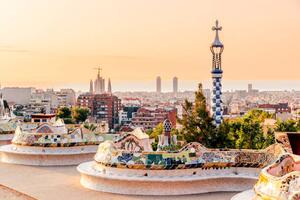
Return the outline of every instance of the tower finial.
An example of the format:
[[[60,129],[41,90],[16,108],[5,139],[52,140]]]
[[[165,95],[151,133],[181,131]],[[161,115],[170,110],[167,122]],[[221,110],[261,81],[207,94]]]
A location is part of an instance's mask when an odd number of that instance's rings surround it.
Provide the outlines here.
[[[214,47],[223,47],[223,45],[220,41],[219,38],[219,34],[218,32],[222,30],[222,26],[219,26],[219,24],[218,20],[216,20],[215,24],[216,25],[212,27],[212,30],[217,32],[216,33],[215,39],[212,45]]]

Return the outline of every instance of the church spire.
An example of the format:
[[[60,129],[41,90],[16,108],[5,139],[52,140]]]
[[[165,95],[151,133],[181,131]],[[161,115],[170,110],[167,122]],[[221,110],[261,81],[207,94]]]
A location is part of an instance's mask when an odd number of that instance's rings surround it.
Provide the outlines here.
[[[93,80],[90,80],[90,87],[89,91],[92,95],[94,93],[93,86]]]
[[[108,80],[108,87],[107,91],[110,95],[112,93],[111,82],[110,77]]]

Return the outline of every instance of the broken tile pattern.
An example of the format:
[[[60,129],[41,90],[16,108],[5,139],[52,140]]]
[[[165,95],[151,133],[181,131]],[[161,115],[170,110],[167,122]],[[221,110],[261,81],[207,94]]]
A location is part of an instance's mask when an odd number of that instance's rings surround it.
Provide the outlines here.
[[[273,162],[283,151],[281,145],[275,144],[264,150],[243,150],[231,149],[227,150],[209,149],[198,143],[192,143],[188,144],[179,151],[177,152],[168,152],[164,151],[158,152],[144,152],[142,149],[138,150],[126,149],[126,147],[107,140],[105,143],[100,144],[94,159],[101,165],[112,167],[126,168],[145,169],[167,170],[175,169],[198,168],[208,169],[213,168],[239,167],[262,168]]]
[[[259,177],[258,181],[254,187],[255,194],[257,199],[271,199],[290,200],[294,200],[299,199],[300,195],[300,157],[296,155],[287,153],[282,155],[272,164],[263,169]]]

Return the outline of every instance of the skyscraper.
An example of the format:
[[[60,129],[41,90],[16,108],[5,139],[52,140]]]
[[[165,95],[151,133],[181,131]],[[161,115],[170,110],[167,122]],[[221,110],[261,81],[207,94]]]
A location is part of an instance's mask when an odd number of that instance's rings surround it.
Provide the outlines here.
[[[222,102],[221,96],[222,98],[222,83],[221,83],[223,71],[222,72],[221,61],[221,55],[223,51],[224,47],[222,43],[220,42],[219,38],[219,34],[218,32],[222,30],[222,27],[220,27],[217,20],[215,26],[211,28],[213,29],[211,30],[216,31],[215,39],[210,48],[211,51],[213,56],[212,63],[212,69],[211,74],[212,72],[213,86],[212,109],[213,114],[213,118],[217,127],[218,126],[222,123],[223,119]]]
[[[253,84],[248,84],[248,93],[251,93],[253,88],[252,85]]]
[[[175,77],[173,79],[173,93],[175,93],[175,95],[178,91],[178,79],[179,78]]]
[[[156,79],[156,91],[157,93],[161,93],[161,78],[159,75]]]

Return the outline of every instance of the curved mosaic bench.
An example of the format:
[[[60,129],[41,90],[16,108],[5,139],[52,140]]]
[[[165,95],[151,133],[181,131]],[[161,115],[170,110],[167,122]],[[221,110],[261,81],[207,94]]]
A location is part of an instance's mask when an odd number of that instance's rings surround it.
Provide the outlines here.
[[[263,169],[259,177],[258,181],[254,187],[254,191],[259,199],[266,199],[293,200],[300,199],[300,157],[292,154],[283,154],[277,161],[271,165]]]
[[[245,200],[249,199],[266,200],[300,200],[300,157],[292,154],[287,153],[280,156],[275,162],[268,166],[263,169],[260,174],[258,182],[256,183],[252,192],[245,192],[237,195],[231,200],[239,199],[239,196],[243,195]]]
[[[135,151],[129,151],[121,148],[110,140],[100,144],[94,161],[80,164],[77,168],[81,175],[81,184],[87,188],[99,191],[124,194],[145,195],[170,195],[193,194],[220,191],[242,191],[251,188],[254,183],[257,179],[260,169],[271,163],[284,151],[280,145],[273,145],[264,150],[226,150],[208,149],[198,143],[191,143],[187,145],[178,152],[145,152],[141,150]],[[142,148],[132,148],[136,150]]]
[[[30,132],[24,131],[18,126],[16,129],[11,145],[5,145],[0,147],[1,157],[1,161],[8,163],[29,165],[48,166],[73,165],[77,165],[83,162],[92,160],[97,150],[99,144],[105,140],[108,135],[104,134],[85,133],[82,128],[78,128],[69,133],[62,121],[60,121],[53,125],[46,123],[41,124]]]
[[[6,163],[17,164],[29,165],[42,166],[54,166],[73,165],[77,165],[83,162],[92,160],[95,153],[97,149],[97,145],[84,146],[62,147],[39,147],[23,146],[11,144],[12,145],[7,145],[0,147],[1,157],[1,161]]]

